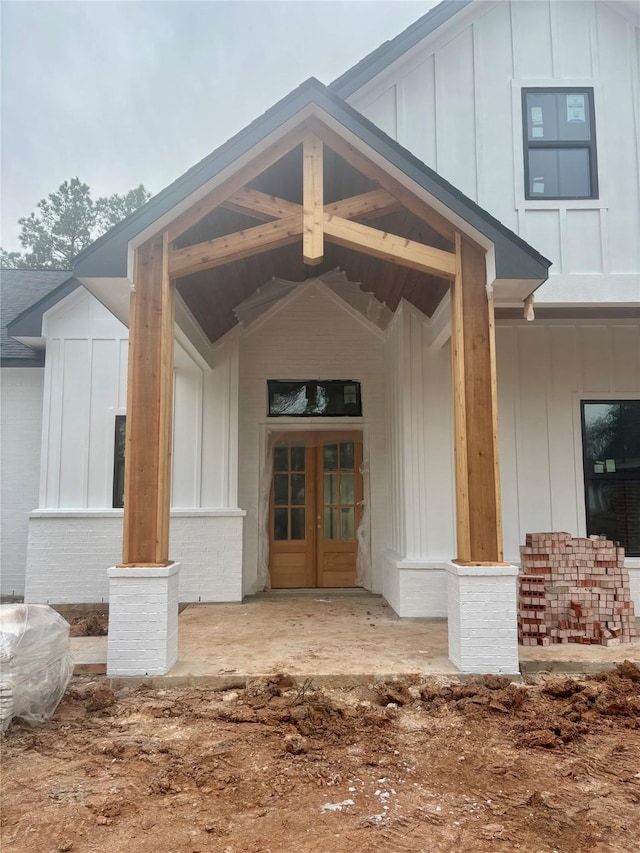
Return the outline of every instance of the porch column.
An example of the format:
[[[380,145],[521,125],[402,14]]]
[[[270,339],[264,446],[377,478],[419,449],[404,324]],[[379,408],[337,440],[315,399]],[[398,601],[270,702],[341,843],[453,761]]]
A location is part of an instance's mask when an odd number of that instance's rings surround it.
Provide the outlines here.
[[[485,251],[456,233],[456,274],[452,284],[451,303],[455,465],[457,557],[448,567],[448,605],[449,657],[458,668],[467,672],[518,672],[516,590],[517,569],[503,562],[503,552],[498,451],[494,313],[492,295],[486,288]]]
[[[169,537],[173,400],[173,364],[175,289],[168,272],[168,237],[166,233],[153,238],[136,250],[134,265],[134,289],[131,295],[129,338],[123,539],[123,556],[121,565],[109,569],[110,602],[107,673],[111,675],[152,675],[166,673],[177,660],[178,565],[169,560]]]

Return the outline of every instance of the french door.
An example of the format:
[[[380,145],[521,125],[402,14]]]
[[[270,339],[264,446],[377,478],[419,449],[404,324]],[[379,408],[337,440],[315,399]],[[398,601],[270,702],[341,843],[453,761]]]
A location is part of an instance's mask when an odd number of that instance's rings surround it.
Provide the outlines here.
[[[273,469],[270,500],[269,525],[269,565],[272,588],[356,587],[357,531],[361,520],[363,500],[362,463],[362,438],[359,432],[315,432],[279,438],[273,446]]]

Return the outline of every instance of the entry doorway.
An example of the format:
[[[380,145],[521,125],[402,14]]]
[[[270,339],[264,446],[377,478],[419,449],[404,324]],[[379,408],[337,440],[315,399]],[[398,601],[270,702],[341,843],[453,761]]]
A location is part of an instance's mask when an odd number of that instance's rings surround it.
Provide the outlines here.
[[[363,480],[361,471],[363,454],[362,434],[358,432],[312,432],[291,434],[276,439],[271,450],[273,466],[269,511],[269,566],[271,587],[275,589],[308,588],[351,588],[356,586],[358,549],[357,532],[362,518],[363,504]]]

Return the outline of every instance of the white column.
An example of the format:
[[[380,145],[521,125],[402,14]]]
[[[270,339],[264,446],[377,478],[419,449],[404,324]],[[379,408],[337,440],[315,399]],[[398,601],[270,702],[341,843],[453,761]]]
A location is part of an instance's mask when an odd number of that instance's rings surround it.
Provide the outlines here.
[[[108,569],[109,583],[109,616],[107,670],[108,676],[151,676],[167,674],[177,661],[178,651],[178,584],[180,563],[174,563],[165,567],[113,567]]]
[[[513,566],[478,566],[449,563],[447,569],[448,637],[449,659],[462,672],[470,673],[519,674],[517,630],[517,581],[518,569]]]

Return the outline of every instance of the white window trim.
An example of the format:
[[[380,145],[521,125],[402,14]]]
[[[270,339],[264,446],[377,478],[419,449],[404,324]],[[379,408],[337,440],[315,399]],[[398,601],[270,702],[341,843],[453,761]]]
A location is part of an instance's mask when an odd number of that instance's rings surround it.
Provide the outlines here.
[[[515,205],[518,212],[529,210],[601,210],[609,207],[606,195],[607,180],[606,169],[605,143],[601,117],[604,113],[602,87],[598,80],[591,78],[521,78],[512,80],[512,113],[513,117],[512,134],[514,169]],[[596,127],[596,168],[598,177],[599,197],[594,199],[525,199],[525,190],[523,136],[522,89],[539,88],[560,89],[565,87],[570,88],[582,87],[592,89]]]

